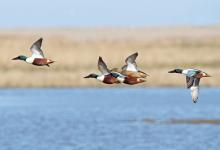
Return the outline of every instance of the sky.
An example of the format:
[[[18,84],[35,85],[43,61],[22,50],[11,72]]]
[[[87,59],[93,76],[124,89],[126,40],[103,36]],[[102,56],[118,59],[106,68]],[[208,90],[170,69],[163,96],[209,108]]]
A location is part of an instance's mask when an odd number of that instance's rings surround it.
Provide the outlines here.
[[[0,27],[3,28],[30,27],[94,27],[117,26],[127,26],[131,27],[142,26],[195,26],[218,25],[220,24],[220,0],[5,0],[1,0],[0,5]]]

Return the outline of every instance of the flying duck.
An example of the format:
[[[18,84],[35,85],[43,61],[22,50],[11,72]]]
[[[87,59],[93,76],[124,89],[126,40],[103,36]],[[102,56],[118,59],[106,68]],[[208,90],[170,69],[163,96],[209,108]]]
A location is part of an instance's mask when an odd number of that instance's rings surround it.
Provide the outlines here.
[[[43,39],[44,38],[42,38],[38,39],[36,42],[35,41],[32,45],[30,49],[31,53],[32,53],[31,57],[28,57],[23,55],[19,55],[19,56],[12,59],[13,60],[21,60],[34,65],[39,66],[48,66],[49,68],[49,64],[53,63],[54,61],[51,60],[44,57],[43,50],[42,52],[41,47]]]
[[[204,72],[200,70],[196,69],[184,69],[186,70],[180,69],[175,69],[168,72],[169,73],[177,73],[185,75],[186,77],[187,88],[189,89],[190,87],[191,91],[191,94],[193,102],[196,103],[198,99],[199,89],[199,83],[201,78],[206,77],[211,77],[211,76]]]
[[[139,70],[137,66],[136,61],[135,61],[138,55],[137,51],[136,53],[133,54],[127,57],[125,60],[126,65],[124,65],[121,69],[121,70],[117,68],[113,68],[112,71],[121,73],[123,75],[136,78],[146,78],[148,75],[144,72]]]
[[[118,81],[118,79],[113,76],[112,76],[111,72],[107,67],[106,63],[103,61],[102,57],[99,57],[98,62],[98,68],[101,73],[101,75],[98,75],[93,73],[88,75],[89,76],[83,77],[86,78],[94,78],[106,84],[109,84],[120,83],[120,81]]]
[[[139,70],[137,66],[136,61],[135,61],[138,55],[137,51],[136,53],[133,54],[127,57],[125,61],[126,65],[124,65],[121,69],[121,70],[117,68],[114,68],[110,71],[115,73],[117,73],[112,75],[115,77],[117,77],[118,80],[123,83],[127,84],[132,85],[144,82],[146,82],[146,78],[148,75],[142,71]]]

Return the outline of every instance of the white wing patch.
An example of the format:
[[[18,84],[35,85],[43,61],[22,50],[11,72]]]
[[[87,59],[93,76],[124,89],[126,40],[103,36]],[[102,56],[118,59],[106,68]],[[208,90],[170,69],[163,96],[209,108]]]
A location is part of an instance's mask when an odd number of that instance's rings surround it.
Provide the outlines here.
[[[134,64],[130,64],[130,62],[127,66],[126,70],[128,71],[132,71],[137,72],[138,71],[136,65]]]
[[[41,55],[36,53],[32,53],[32,56],[30,57],[35,58],[45,58]]]

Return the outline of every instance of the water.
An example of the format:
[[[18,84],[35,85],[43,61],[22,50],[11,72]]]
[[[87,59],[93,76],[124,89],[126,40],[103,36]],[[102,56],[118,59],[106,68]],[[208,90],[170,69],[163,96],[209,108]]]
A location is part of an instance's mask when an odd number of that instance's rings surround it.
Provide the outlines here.
[[[0,149],[3,150],[147,150],[196,150],[219,149],[220,141],[220,125],[211,123],[173,123],[169,121],[173,119],[186,120],[194,120],[198,119],[203,120],[220,120],[220,89],[216,88],[201,88],[200,98],[197,104],[193,104],[190,97],[190,91],[183,88],[148,88],[134,89],[129,89],[0,89]]]

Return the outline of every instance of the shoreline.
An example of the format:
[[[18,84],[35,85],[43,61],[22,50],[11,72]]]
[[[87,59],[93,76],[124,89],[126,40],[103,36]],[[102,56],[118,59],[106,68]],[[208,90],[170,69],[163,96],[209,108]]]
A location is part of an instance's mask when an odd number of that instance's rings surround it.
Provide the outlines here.
[[[124,28],[120,27],[108,28],[71,28],[49,29],[45,28],[35,29],[25,29],[6,30],[0,29],[0,49],[1,53],[0,60],[0,72],[1,76],[0,83],[0,87],[91,87],[107,87],[95,80],[84,79],[83,77],[91,73],[99,73],[97,66],[97,59],[101,55],[109,68],[120,67],[124,65],[124,59],[129,55],[135,52],[139,53],[137,60],[137,64],[139,68],[150,75],[146,83],[133,86],[134,87],[143,87],[178,86],[185,87],[185,77],[178,75],[171,75],[167,73],[170,69],[179,68],[198,68],[210,74],[213,78],[202,79],[201,86],[220,86],[220,72],[219,68],[220,64],[220,26],[209,27],[162,27]],[[29,51],[30,45],[40,37],[44,38],[42,48],[46,57],[50,58],[56,61],[50,68],[33,66],[19,61],[13,61],[10,59],[21,54],[28,56],[32,55]]]

